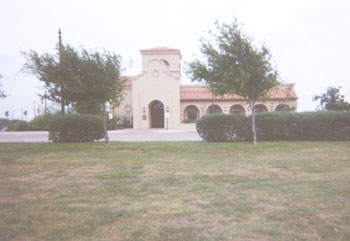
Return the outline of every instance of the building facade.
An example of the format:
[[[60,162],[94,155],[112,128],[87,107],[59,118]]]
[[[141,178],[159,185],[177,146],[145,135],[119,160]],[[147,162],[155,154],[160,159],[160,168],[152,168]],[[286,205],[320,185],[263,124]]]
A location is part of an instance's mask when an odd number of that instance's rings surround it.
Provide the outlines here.
[[[251,110],[247,102],[243,97],[236,95],[215,96],[202,85],[181,85],[181,54],[179,50],[165,47],[160,47],[148,49],[140,50],[142,57],[142,69],[141,74],[134,76],[128,76],[125,85],[125,94],[124,99],[119,106],[113,109],[114,114],[121,118],[132,122],[135,129],[161,128],[174,129],[193,129],[195,124],[189,124],[204,115],[213,113],[242,114],[247,115],[251,114]],[[255,108],[257,112],[272,111],[295,111],[297,108],[297,96],[294,90],[294,84],[283,84],[270,91],[268,100],[257,102]]]

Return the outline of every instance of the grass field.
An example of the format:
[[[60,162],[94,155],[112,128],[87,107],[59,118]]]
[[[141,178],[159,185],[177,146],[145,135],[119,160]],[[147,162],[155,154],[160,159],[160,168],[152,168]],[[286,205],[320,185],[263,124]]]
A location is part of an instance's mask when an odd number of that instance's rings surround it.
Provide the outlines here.
[[[0,240],[350,240],[350,142],[289,142],[261,143],[254,147],[249,143],[162,142],[141,143],[113,143],[107,148],[100,143],[70,144],[35,143],[31,144],[0,144]]]

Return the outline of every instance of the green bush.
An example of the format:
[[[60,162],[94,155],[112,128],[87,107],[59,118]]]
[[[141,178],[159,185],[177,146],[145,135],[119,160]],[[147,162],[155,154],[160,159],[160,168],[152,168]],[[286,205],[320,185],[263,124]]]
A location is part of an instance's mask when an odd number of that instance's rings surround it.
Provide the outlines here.
[[[57,112],[59,113],[51,114],[46,114],[35,117],[34,119],[30,121],[30,125],[31,125],[33,130],[40,131],[48,131],[50,126],[50,123],[55,119],[57,119],[61,117],[61,113]]]
[[[323,141],[331,141],[335,140],[338,141],[350,140],[350,112],[334,111],[323,111],[319,112],[289,113],[278,113],[274,112],[270,113],[263,113],[256,115],[257,136],[258,140],[266,140],[270,141],[283,140],[300,140]]]
[[[103,124],[101,119],[96,116],[90,115],[82,115],[70,114],[63,117],[56,118],[51,121],[49,129],[49,139],[55,142],[90,142],[101,139],[104,135]]]
[[[114,114],[112,119],[109,119],[109,115],[110,114],[106,113],[106,117],[107,129],[110,130],[114,130],[118,129],[118,119]]]
[[[248,134],[250,129],[247,123],[247,119],[245,116],[237,115],[213,114],[209,115],[206,115],[196,122],[196,127],[197,131],[202,138],[207,141],[217,141],[215,142],[224,141],[236,141],[247,140],[249,135]]]
[[[263,141],[277,141],[281,140],[292,141],[299,141],[303,140],[316,141],[339,141],[350,140],[350,112],[334,111],[324,111],[320,112],[291,113],[281,112],[258,113],[256,116],[256,127],[258,140]],[[207,141],[229,141],[252,140],[251,127],[251,116],[248,117],[235,115],[221,115],[210,115],[202,117],[197,123],[197,131],[202,138]]]
[[[10,120],[1,118],[0,121],[0,130],[6,127],[10,122]]]
[[[183,120],[182,123],[196,123],[196,120]]]
[[[115,115],[114,114],[112,119],[109,119],[108,112],[106,115],[107,125],[107,129],[110,130],[115,130],[119,129],[132,128],[133,126],[132,121],[131,121],[125,117],[120,118]]]
[[[31,125],[27,121],[17,120],[12,120],[7,127],[6,131],[32,131],[33,129]]]
[[[116,129],[119,129],[132,128],[133,126],[132,120],[131,122],[128,118],[124,117],[122,118],[118,118],[117,122],[118,124]]]

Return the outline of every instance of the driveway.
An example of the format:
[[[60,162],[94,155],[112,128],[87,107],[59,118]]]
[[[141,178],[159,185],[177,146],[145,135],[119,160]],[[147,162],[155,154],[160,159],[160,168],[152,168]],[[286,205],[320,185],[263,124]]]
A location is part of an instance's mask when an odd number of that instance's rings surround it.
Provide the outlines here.
[[[120,130],[108,131],[109,135],[110,141],[122,141],[126,142],[149,141],[202,141],[196,130],[176,130],[154,129],[124,129]],[[36,131],[38,132],[0,132],[0,142],[49,142],[48,137],[48,132]]]

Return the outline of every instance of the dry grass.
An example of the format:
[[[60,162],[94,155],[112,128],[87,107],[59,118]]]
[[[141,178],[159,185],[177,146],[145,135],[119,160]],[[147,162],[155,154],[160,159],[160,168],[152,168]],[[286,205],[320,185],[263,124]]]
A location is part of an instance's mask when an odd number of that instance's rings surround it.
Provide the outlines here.
[[[350,240],[350,142],[297,142],[261,143],[255,148],[249,143],[156,142],[144,143],[114,143],[107,149],[100,143],[78,144],[0,144],[0,240]]]

